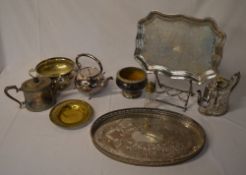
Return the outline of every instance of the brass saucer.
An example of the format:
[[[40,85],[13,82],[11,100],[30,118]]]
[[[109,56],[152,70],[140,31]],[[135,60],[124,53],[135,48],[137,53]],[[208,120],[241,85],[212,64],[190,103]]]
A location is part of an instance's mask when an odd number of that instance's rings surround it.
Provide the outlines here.
[[[55,106],[50,112],[49,116],[51,121],[55,124],[62,127],[68,128],[72,128],[81,126],[87,124],[90,120],[92,116],[93,112],[91,105],[84,101],[80,100],[73,99],[71,100],[67,100],[60,103]]]

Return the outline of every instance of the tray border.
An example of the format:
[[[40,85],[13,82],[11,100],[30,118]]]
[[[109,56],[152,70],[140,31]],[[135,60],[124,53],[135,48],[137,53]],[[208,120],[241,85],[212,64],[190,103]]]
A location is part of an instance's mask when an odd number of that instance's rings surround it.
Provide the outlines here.
[[[199,154],[203,149],[206,143],[206,134],[202,126],[197,122],[193,119],[189,117],[179,113],[167,110],[162,109],[150,108],[128,108],[124,109],[121,109],[109,112],[103,115],[96,120],[93,124],[90,132],[92,141],[96,148],[102,153],[110,158],[124,163],[142,166],[161,166],[178,164],[190,159]],[[192,123],[193,124],[199,129],[202,136],[201,138],[203,141],[202,146],[195,152],[186,157],[178,159],[174,159],[167,161],[147,161],[149,162],[143,161],[135,161],[134,159],[130,159],[119,156],[116,155],[109,152],[102,148],[96,143],[94,135],[99,127],[106,123],[110,121],[116,120],[120,118],[125,114],[127,114],[128,113],[145,113],[143,114],[150,113],[154,113],[159,115],[162,114],[168,115],[170,117],[177,117],[179,121],[180,120],[183,121],[185,120]]]
[[[208,18],[200,19],[183,15],[180,14],[176,15],[167,15],[156,11],[152,11],[144,18],[139,20],[137,28],[136,45],[135,51],[134,54],[135,59],[139,62],[141,66],[149,72],[157,72],[160,74],[164,74],[168,76],[172,79],[190,79],[194,81],[198,84],[202,84],[208,80],[213,78],[217,76],[217,74],[218,70],[217,70],[222,58],[223,54],[223,49],[226,38],[226,34],[220,30],[219,29],[216,23],[212,18]],[[211,30],[215,33],[220,40],[218,44],[215,47],[215,53],[212,57],[211,59],[213,63],[211,66],[212,68],[204,72],[203,74],[199,75],[195,75],[190,72],[179,70],[169,70],[166,66],[162,65],[151,65],[146,62],[144,57],[141,53],[144,46],[143,40],[144,38],[144,23],[149,22],[155,18],[155,16],[158,16],[165,19],[165,20],[174,21],[183,21],[196,25],[202,25],[206,24],[210,26]]]

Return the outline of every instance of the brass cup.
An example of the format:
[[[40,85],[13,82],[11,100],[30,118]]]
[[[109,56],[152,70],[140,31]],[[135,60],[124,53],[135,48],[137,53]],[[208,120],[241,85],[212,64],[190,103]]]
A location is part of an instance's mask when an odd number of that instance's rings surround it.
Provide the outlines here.
[[[136,67],[125,67],[118,71],[116,77],[116,83],[119,88],[122,89],[122,95],[127,98],[137,98],[141,96],[142,92],[142,91],[146,85],[147,81],[147,76],[144,70],[141,69]]]

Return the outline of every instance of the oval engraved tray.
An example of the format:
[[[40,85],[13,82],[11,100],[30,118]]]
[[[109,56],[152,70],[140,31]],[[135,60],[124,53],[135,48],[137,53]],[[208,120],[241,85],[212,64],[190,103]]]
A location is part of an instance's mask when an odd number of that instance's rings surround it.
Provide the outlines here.
[[[175,164],[182,162],[191,158],[199,153],[202,149],[205,143],[206,137],[203,128],[196,122],[190,118],[178,113],[165,110],[146,108],[130,108],[128,109],[123,109],[110,112],[102,116],[95,121],[91,129],[91,134],[93,142],[97,149],[111,158],[119,161],[131,164],[149,166],[157,166]]]

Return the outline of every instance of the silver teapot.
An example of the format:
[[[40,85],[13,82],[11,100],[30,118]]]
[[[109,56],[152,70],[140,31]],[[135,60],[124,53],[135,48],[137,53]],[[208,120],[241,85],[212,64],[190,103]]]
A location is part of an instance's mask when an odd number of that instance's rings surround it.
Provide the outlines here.
[[[77,73],[75,77],[74,84],[75,82],[75,88],[84,93],[89,95],[89,99],[90,98],[95,94],[102,90],[108,83],[108,81],[114,79],[111,77],[105,78],[104,75],[103,68],[101,63],[96,57],[92,55],[87,53],[82,53],[84,54],[79,54],[76,58],[76,64],[78,68]],[[96,67],[92,67],[88,66],[82,67],[81,63],[79,61],[80,57],[81,59],[82,57],[86,57],[91,59],[95,61],[96,62],[98,66]]]
[[[56,103],[56,89],[52,83],[51,79],[47,77],[37,77],[39,78],[35,78],[29,79],[22,83],[21,87],[19,89],[18,87],[14,85],[5,87],[4,92],[9,98],[13,100],[19,104],[20,108],[24,108],[25,107],[30,111],[36,112],[43,111],[50,108],[51,107]],[[24,99],[26,99],[22,102],[20,101],[14,97],[9,93],[9,90],[14,90],[17,92],[22,91],[24,95]]]
[[[198,100],[199,110],[200,114],[217,116],[225,114],[228,111],[229,107],[229,98],[231,93],[238,83],[240,79],[240,72],[237,72],[232,76],[230,80],[226,79],[221,76],[216,77],[215,79],[211,80],[205,88],[203,94],[200,90],[196,91],[198,92]]]

